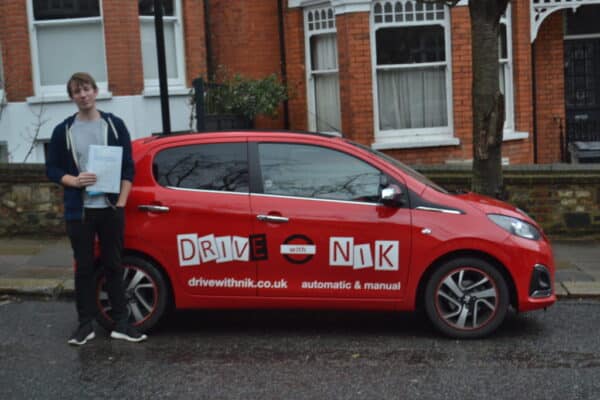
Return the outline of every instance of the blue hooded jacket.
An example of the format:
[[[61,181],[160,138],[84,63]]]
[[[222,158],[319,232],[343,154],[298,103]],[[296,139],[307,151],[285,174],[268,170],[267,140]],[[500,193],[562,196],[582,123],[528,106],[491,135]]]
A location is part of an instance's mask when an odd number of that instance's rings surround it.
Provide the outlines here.
[[[62,177],[67,174],[76,176],[80,173],[71,136],[71,128],[77,114],[73,114],[55,127],[49,145],[46,163],[46,173],[48,178],[55,183],[61,184]],[[105,123],[105,144],[111,146],[119,146],[123,148],[122,156],[121,179],[133,182],[134,172],[134,165],[132,157],[130,135],[123,121],[113,114],[100,111],[101,118]],[[64,186],[64,215],[66,220],[79,220],[83,218],[83,191],[86,189]],[[119,194],[107,194],[107,198],[112,205],[116,204]]]

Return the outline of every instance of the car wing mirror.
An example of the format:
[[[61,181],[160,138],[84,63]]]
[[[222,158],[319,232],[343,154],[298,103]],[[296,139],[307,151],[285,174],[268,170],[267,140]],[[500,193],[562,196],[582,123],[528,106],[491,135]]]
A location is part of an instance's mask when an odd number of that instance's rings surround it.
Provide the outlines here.
[[[389,206],[398,206],[402,204],[402,200],[403,192],[401,188],[397,185],[392,184],[382,189],[381,194],[381,201],[384,205]]]

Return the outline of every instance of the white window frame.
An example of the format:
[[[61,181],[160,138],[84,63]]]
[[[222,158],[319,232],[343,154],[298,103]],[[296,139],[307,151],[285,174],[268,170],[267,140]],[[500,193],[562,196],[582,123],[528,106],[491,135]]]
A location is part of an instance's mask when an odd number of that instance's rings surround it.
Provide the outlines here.
[[[5,97],[5,88],[6,84],[4,71],[3,67],[2,44],[0,42],[0,115],[1,117],[2,110],[5,104],[4,104],[6,100]]]
[[[37,32],[36,27],[41,26],[49,26],[70,25],[100,23],[102,35],[101,39],[104,62],[106,81],[95,81],[100,93],[99,98],[110,97],[108,90],[108,77],[104,26],[103,7],[102,0],[99,0],[99,7],[100,15],[97,17],[92,17],[65,19],[34,21],[33,0],[27,0],[27,11],[30,37],[34,90],[35,96],[27,99],[30,103],[42,102],[63,101],[70,100],[66,91],[66,83],[58,85],[42,85],[40,80],[41,72],[39,64]]]
[[[500,24],[504,24],[506,29],[506,34],[507,58],[501,58],[501,49],[499,49],[499,68],[503,69],[505,84],[504,102],[505,110],[505,117],[503,133],[505,140],[511,138],[511,135],[514,136],[515,127],[514,104],[514,86],[513,53],[512,20],[511,5],[508,3],[505,13],[500,20]]]
[[[311,38],[315,36],[333,34],[337,36],[337,29],[335,23],[336,16],[333,7],[329,4],[320,4],[322,5],[304,8],[304,17],[305,49],[307,93],[308,118],[309,130],[317,131],[317,118],[315,84],[315,75],[324,75],[337,74],[339,79],[339,64],[337,69],[319,70],[312,70]],[[325,11],[327,15],[331,17],[333,21],[333,27],[314,27],[310,30],[308,18],[309,13],[321,13],[321,11]],[[327,131],[330,133],[341,133],[336,131]],[[326,21],[329,26],[329,17]],[[341,120],[341,109],[340,111],[340,122]]]
[[[378,3],[384,11],[386,3],[391,4],[394,11],[396,3],[401,2],[404,10],[407,2],[412,0],[377,0],[372,3],[371,11],[370,24],[372,67],[373,97],[374,109],[373,107],[375,140],[372,147],[378,149],[430,147],[434,146],[457,145],[461,142],[453,136],[453,106],[452,83],[452,52],[450,12],[448,6],[444,5],[444,20],[432,20],[393,22],[375,22],[375,8]],[[395,70],[412,67],[406,64],[377,66],[376,44],[376,31],[383,28],[427,26],[431,25],[439,25],[444,29],[445,51],[446,60],[442,62],[420,63],[418,67],[446,66],[446,93],[447,125],[439,127],[408,129],[380,130],[380,124],[377,73],[382,70]],[[412,1],[414,7],[416,2]]]
[[[526,132],[520,132],[516,130],[514,94],[514,75],[513,52],[513,32],[512,9],[509,2],[504,15],[500,18],[500,23],[505,24],[506,30],[507,54],[507,58],[503,59],[499,57],[499,68],[504,68],[505,88],[507,93],[504,93],[505,109],[505,119],[503,127],[503,141],[527,139],[530,135]]]
[[[185,59],[184,42],[182,18],[182,9],[181,0],[173,0],[174,4],[174,16],[163,16],[163,24],[166,22],[173,22],[174,26],[174,30],[175,52],[177,60],[177,78],[168,78],[167,83],[170,90],[170,94],[189,94],[186,87],[185,64]],[[159,79],[146,79],[144,76],[144,95],[150,96],[159,94]],[[138,15],[140,26],[140,36],[142,24],[147,24],[152,23],[154,29],[154,16],[144,16]],[[142,64],[142,69],[145,67]]]

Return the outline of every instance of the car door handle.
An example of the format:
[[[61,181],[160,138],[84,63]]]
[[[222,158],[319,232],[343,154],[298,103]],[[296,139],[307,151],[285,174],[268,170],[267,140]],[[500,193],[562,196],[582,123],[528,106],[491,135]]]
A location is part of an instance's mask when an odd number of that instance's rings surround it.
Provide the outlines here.
[[[166,206],[154,205],[139,205],[138,208],[139,210],[157,213],[166,213],[170,211],[170,208]]]
[[[257,218],[260,221],[275,223],[286,223],[290,220],[286,217],[277,216],[269,215],[258,215]]]

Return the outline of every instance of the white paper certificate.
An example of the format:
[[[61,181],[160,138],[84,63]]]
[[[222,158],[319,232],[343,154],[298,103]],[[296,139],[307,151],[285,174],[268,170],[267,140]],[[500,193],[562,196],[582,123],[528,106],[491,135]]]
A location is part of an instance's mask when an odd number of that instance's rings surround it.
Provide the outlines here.
[[[122,153],[122,147],[98,145],[90,145],[88,159],[88,172],[96,174],[97,179],[95,184],[86,187],[86,191],[91,192],[116,193],[120,193],[121,175]]]

